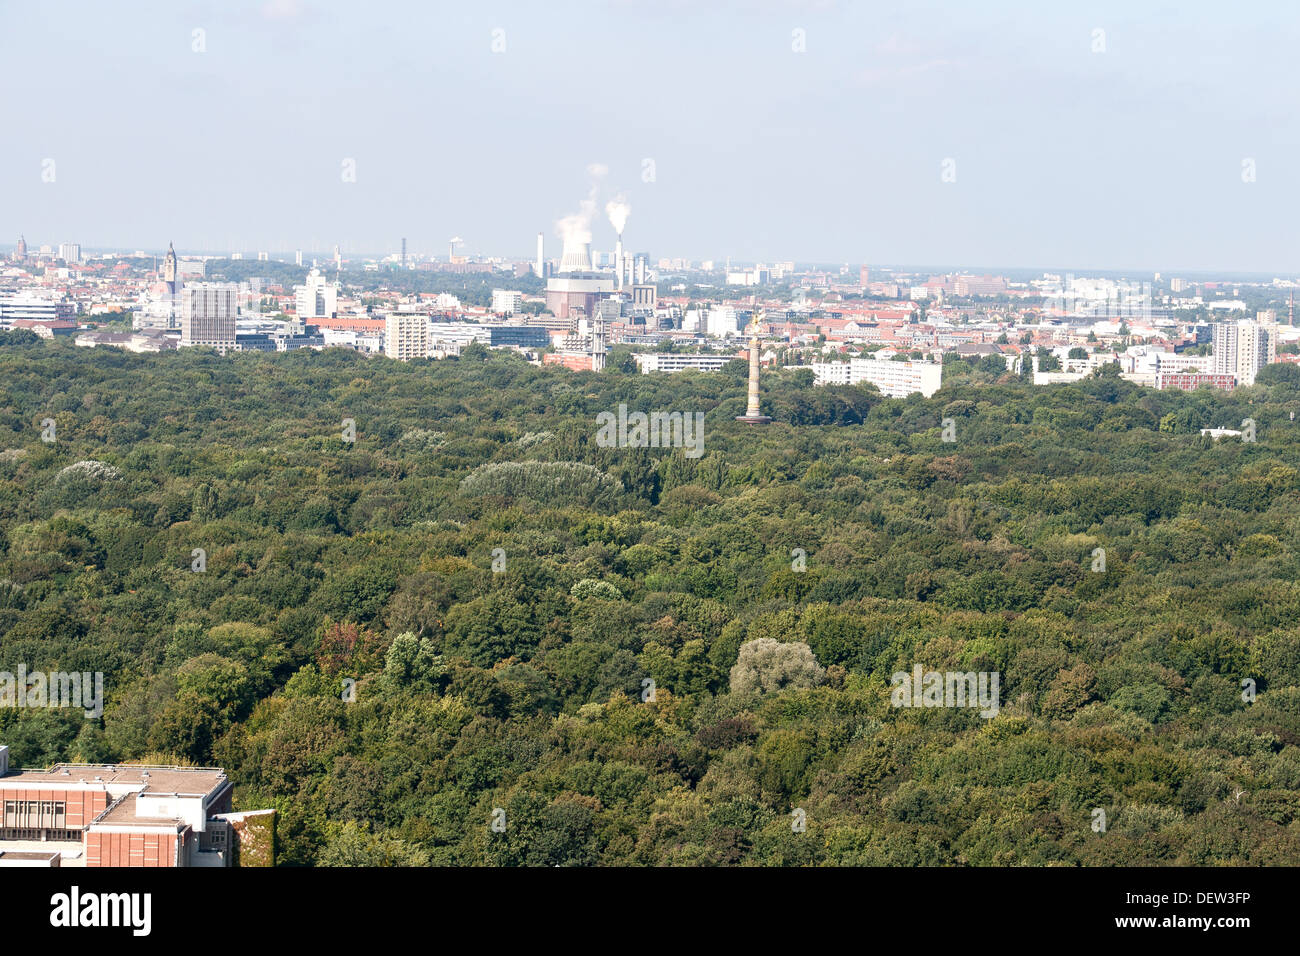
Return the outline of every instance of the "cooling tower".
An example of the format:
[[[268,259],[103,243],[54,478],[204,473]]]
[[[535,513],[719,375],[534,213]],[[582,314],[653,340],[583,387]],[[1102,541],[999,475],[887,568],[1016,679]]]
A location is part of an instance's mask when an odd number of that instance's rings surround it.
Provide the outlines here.
[[[565,238],[561,262],[559,268],[560,273],[592,271],[592,262],[590,252],[590,243],[575,239]]]

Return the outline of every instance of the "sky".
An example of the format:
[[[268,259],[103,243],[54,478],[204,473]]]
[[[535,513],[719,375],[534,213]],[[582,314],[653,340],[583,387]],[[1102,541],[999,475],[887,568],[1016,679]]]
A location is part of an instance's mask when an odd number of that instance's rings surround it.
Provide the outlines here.
[[[631,207],[624,244],[655,258],[1155,271],[1240,271],[1295,275],[1300,242],[1294,223],[1299,191],[1300,11],[1282,2],[900,2],[836,0],[586,0],[430,2],[387,0],[131,0],[123,3],[1,0],[0,244],[78,241],[86,248],[269,251],[275,258],[340,244],[346,254],[410,252],[445,256],[449,237],[463,237],[462,253],[532,258],[539,230],[558,259],[557,222],[594,194],[593,248],[613,249],[614,234],[602,206],[620,193]]]

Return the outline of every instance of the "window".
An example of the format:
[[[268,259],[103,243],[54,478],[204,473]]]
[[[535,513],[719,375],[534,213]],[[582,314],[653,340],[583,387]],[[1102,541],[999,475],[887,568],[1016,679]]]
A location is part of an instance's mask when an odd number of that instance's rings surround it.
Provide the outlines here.
[[[3,811],[3,819],[0,824],[5,829],[66,829],[66,801],[21,801],[5,800]]]

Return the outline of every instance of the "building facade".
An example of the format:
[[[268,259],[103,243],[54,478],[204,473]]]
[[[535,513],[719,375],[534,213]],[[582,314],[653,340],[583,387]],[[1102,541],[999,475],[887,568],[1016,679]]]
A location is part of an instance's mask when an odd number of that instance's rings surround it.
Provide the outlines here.
[[[328,281],[318,269],[311,269],[303,286],[295,286],[295,300],[296,314],[299,319],[323,318],[332,317],[337,313],[338,285]]]
[[[1160,371],[1155,374],[1155,387],[1159,390],[1193,390],[1206,386],[1231,392],[1235,385],[1235,376],[1222,373],[1205,373],[1197,371]]]
[[[204,283],[185,285],[179,293],[181,309],[181,347],[206,346],[215,348],[223,354],[235,348],[238,285],[231,283]]]
[[[72,302],[21,295],[0,297],[0,327],[19,321],[34,321],[41,322],[70,321],[76,317],[76,304]]]
[[[492,293],[491,311],[498,314],[511,315],[522,311],[522,293],[517,291],[494,289]]]
[[[1217,323],[1214,327],[1212,372],[1219,375],[1233,375],[1238,386],[1252,386],[1260,369],[1276,361],[1277,338],[1274,329],[1270,326],[1247,320],[1246,321]]]
[[[231,814],[233,787],[222,769],[166,766],[60,764],[46,770],[8,770],[8,748],[0,745],[0,867],[30,865],[33,854],[41,853],[49,866],[126,867],[225,867],[235,865],[243,854],[274,862],[274,811]],[[249,820],[261,821],[250,829]]]
[[[686,370],[717,371],[730,362],[745,357],[743,353],[736,355],[689,354],[676,353],[642,353],[634,356],[643,374],[658,372],[674,373]]]
[[[899,361],[862,358],[853,358],[848,362],[814,363],[812,367],[815,385],[840,384],[856,385],[865,382],[872,384],[886,397],[902,397],[918,392],[928,399],[940,389],[942,376],[942,366],[937,363],[914,361]]]
[[[424,313],[399,313],[387,315],[385,330],[385,354],[390,358],[405,361],[415,358],[424,358],[429,355],[430,345],[430,323],[428,315]]]
[[[546,308],[560,319],[567,319],[579,314],[589,316],[595,313],[599,299],[615,294],[615,283],[613,279],[586,273],[573,273],[548,279],[546,293]]]

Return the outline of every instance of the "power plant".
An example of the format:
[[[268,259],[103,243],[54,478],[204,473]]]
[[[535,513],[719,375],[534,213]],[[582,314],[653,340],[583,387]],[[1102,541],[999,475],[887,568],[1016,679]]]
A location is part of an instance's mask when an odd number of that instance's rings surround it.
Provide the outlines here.
[[[546,308],[558,318],[568,320],[569,334],[561,344],[566,364],[599,369],[604,364],[607,323],[617,322],[626,315],[653,315],[657,297],[655,287],[647,283],[649,268],[648,254],[634,255],[625,251],[624,232],[632,209],[625,196],[620,193],[604,205],[604,212],[616,236],[612,257],[603,253],[594,259],[592,253],[592,225],[597,216],[598,185],[594,184],[577,211],[556,221],[556,231],[563,244],[558,268],[548,276],[542,248],[543,237],[539,234],[537,273],[546,277]]]

